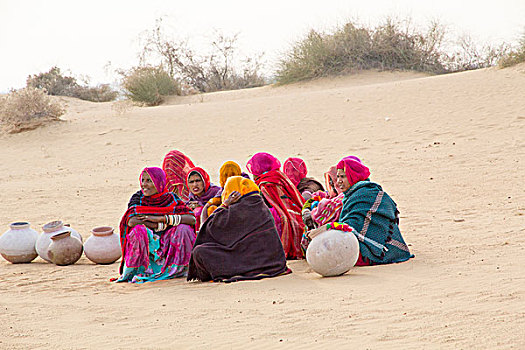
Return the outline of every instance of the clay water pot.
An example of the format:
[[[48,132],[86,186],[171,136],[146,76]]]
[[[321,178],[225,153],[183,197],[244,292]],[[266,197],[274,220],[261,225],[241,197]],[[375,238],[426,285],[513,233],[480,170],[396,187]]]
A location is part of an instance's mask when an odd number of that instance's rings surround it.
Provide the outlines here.
[[[37,257],[37,253],[35,249],[35,244],[38,238],[38,233],[34,230],[30,228],[30,224],[27,222],[14,222],[9,225],[10,229],[3,234],[0,238],[0,253],[3,257],[3,258],[12,263],[29,263]]]
[[[306,253],[306,259],[311,268],[319,274],[326,277],[331,276],[337,276],[348,272],[357,262],[359,255],[359,243],[354,233],[337,230],[328,230],[313,238],[308,247]]]
[[[62,266],[73,264],[79,260],[83,252],[83,245],[81,241],[77,238],[72,236],[70,231],[64,231],[66,232],[59,233],[51,237],[52,242],[48,248],[48,256],[53,263],[57,265]]]
[[[92,229],[92,235],[85,241],[84,248],[85,254],[88,259],[97,264],[112,264],[121,257],[120,237],[114,233],[114,228],[107,226],[103,226],[101,227],[96,227]]]
[[[64,225],[62,221],[56,220],[58,221],[53,221],[46,224],[42,227],[43,232],[40,235],[35,245],[36,251],[40,257],[48,262],[51,262],[51,260],[48,256],[48,248],[51,243],[51,237],[57,234],[67,231],[71,232],[71,236],[78,238],[82,243],[82,238],[80,234],[75,230],[68,226]]]

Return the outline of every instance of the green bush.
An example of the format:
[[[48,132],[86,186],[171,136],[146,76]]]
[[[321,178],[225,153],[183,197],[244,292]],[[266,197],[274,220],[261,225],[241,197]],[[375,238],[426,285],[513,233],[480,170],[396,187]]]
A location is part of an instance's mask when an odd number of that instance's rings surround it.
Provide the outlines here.
[[[149,106],[153,106],[158,105],[163,102],[164,96],[181,94],[180,85],[175,79],[171,78],[169,74],[161,67],[136,67],[127,72],[121,72],[123,79],[122,84],[126,92],[126,96],[135,102],[142,103]]]
[[[19,90],[13,91],[0,99],[0,122],[3,130],[7,132],[14,133],[34,129],[42,125],[52,122],[60,120],[59,117],[65,113],[65,110],[61,104],[51,99],[43,89],[27,87]]]
[[[462,39],[455,54],[449,54],[442,49],[443,43],[446,35],[444,28],[434,21],[426,31],[418,30],[410,26],[410,21],[403,22],[387,19],[384,23],[374,28],[359,26],[350,22],[330,33],[323,33],[313,30],[308,33],[305,38],[294,44],[291,49],[279,63],[276,78],[277,82],[283,84],[332,75],[343,74],[355,71],[368,69],[391,70],[412,70],[437,74],[482,68],[494,65],[506,52],[506,43],[498,47],[486,46],[478,48],[469,37]]]

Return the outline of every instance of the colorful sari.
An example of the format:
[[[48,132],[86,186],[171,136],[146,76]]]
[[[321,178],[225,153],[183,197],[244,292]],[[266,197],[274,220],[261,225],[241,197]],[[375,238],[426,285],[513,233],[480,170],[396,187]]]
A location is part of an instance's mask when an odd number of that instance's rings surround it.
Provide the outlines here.
[[[158,193],[151,196],[145,196],[140,190],[131,197],[127,210],[120,223],[120,236],[122,252],[122,261],[120,267],[121,276],[115,281],[139,283],[162,280],[186,276],[192,247],[195,240],[195,232],[192,226],[181,224],[177,226],[168,226],[164,231],[154,231],[144,225],[128,226],[129,219],[138,215],[175,215],[192,214],[192,212],[176,194],[166,191],[166,176],[162,169],[154,167],[144,168],[141,177],[144,172],[149,174]]]
[[[190,169],[195,167],[190,158],[189,158],[181,152],[176,150],[172,150],[165,156],[162,167],[166,174],[167,180],[167,189],[169,192],[173,192],[184,201],[188,201],[189,191],[186,185],[186,181],[187,175]]]
[[[279,160],[273,156],[267,153],[257,153],[248,161],[247,166],[248,170],[254,175],[256,184],[260,187],[262,193],[266,200],[275,211],[281,223],[281,239],[287,259],[300,259],[304,258],[300,245],[304,229],[301,212],[304,202],[304,200],[297,189],[286,175],[279,170],[280,166]]]
[[[259,189],[253,181],[239,176],[233,176],[227,180],[223,194],[223,201],[234,191],[238,191],[242,196],[239,200],[228,207],[220,206],[203,224],[194,246],[189,267],[188,280],[233,282],[243,280],[252,280],[283,275],[291,272],[286,265],[286,258],[271,215],[259,194]]]
[[[193,210],[197,220],[196,227],[200,229],[200,219],[203,208],[206,203],[211,199],[221,194],[222,188],[211,183],[209,175],[205,170],[199,167],[195,167],[189,170],[186,180],[186,185],[189,189],[188,180],[190,176],[194,174],[198,174],[201,178],[204,184],[204,193],[198,196],[190,192],[189,197],[187,203],[194,201],[198,202],[199,206],[194,209]]]

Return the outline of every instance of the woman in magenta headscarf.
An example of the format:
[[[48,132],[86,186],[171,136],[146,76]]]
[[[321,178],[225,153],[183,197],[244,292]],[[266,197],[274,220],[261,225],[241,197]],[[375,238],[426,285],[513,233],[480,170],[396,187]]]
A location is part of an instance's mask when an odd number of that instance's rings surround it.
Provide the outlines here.
[[[120,223],[120,233],[122,252],[122,260],[120,268],[121,275],[116,282],[131,282],[138,283],[161,280],[186,276],[192,247],[196,237],[194,228],[195,218],[192,212],[176,194],[167,190],[166,174],[162,169],[155,167],[147,167],[141,172],[140,179],[141,190],[135,193],[130,199],[127,210]]]
[[[297,188],[305,200],[311,198],[312,194],[318,191],[324,191],[322,184],[313,178],[309,177],[306,177],[307,173],[307,168],[305,163],[302,159],[295,157],[290,157],[284,162],[283,167],[283,171]]]
[[[344,194],[342,211],[337,222],[344,225],[334,225],[334,229],[338,227],[347,230],[352,230],[359,240],[360,254],[357,265],[368,265],[385,264],[405,261],[413,257],[399,230],[399,212],[396,204],[380,185],[369,180],[370,172],[366,166],[354,158],[345,157],[337,165],[337,185]]]
[[[254,180],[261,190],[263,196],[273,212],[278,230],[280,229],[281,240],[287,259],[301,259],[304,257],[300,247],[301,238],[304,231],[304,226],[302,222],[301,212],[304,200],[297,189],[286,175],[279,170],[281,165],[278,159],[270,154],[264,152],[255,154],[247,163],[247,168],[254,176]]]

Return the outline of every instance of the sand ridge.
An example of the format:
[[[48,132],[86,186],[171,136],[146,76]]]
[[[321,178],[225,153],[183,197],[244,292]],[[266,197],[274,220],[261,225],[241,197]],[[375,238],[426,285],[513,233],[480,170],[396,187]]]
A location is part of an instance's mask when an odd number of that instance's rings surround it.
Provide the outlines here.
[[[70,99],[65,122],[17,135],[1,135],[0,223],[6,231],[10,222],[27,219],[37,231],[44,223],[59,218],[69,223],[87,238],[92,227],[103,225],[117,226],[129,198],[138,187],[138,175],[143,166],[159,166],[166,151],[181,149],[217,181],[219,168],[224,160],[237,160],[244,169],[248,157],[258,151],[272,152],[283,161],[291,155],[304,158],[311,176],[321,179],[324,171],[345,155],[356,154],[370,167],[372,175],[396,201],[401,212],[401,229],[416,258],[405,264],[359,268],[339,278],[323,278],[312,272],[304,261],[289,261],[294,274],[269,280],[229,284],[189,283],[181,280],[157,282],[148,285],[112,284],[107,281],[117,273],[117,264],[97,267],[83,257],[75,266],[57,267],[39,259],[30,264],[14,265],[0,260],[0,349],[44,348],[199,348],[212,346],[222,348],[279,348],[284,347],[398,349],[444,348],[515,349],[525,348],[525,278],[523,274],[525,238],[525,65],[508,69],[488,69],[441,76],[425,76],[408,73],[372,73],[280,87],[269,87],[170,99],[165,105],[149,108],[135,107],[119,115],[110,103],[97,104]]]

